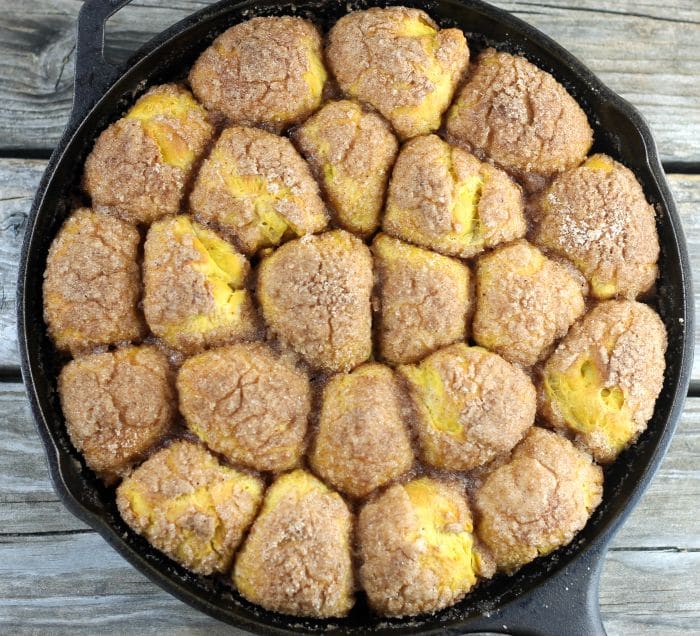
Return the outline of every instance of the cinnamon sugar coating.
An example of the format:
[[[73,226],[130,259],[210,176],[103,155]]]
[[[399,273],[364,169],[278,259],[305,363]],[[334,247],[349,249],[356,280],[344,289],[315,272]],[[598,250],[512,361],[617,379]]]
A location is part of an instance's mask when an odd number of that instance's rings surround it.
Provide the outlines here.
[[[478,576],[489,576],[492,572],[474,540],[471,513],[463,494],[455,485],[429,478],[420,478],[405,484],[393,486],[365,505],[360,512],[357,527],[360,563],[359,578],[371,606],[379,613],[392,616],[403,616],[434,612],[458,601],[475,585]]]
[[[155,547],[188,569],[204,575],[227,572],[231,565],[234,553],[255,516],[262,499],[263,483],[258,478],[222,465],[211,454],[198,444],[188,441],[176,441],[152,456],[118,487],[116,495],[118,509],[123,519],[133,530],[142,535]]]
[[[171,347],[185,354],[192,354],[211,346],[217,346],[240,340],[254,339],[258,331],[257,317],[250,293],[245,287],[250,271],[250,264],[235,248],[214,232],[182,215],[155,222],[149,230],[144,247],[144,310],[147,322],[153,333]]]
[[[517,174],[533,173],[548,176],[574,167],[583,161],[592,144],[592,132],[582,108],[551,75],[521,57],[487,48],[479,56],[467,82],[458,95],[447,117],[447,132],[454,139],[475,151],[482,152],[502,167]]]
[[[314,368],[326,371],[348,371],[370,357],[372,350],[370,299],[373,281],[371,252],[358,238],[342,230],[337,230],[317,235],[309,236],[289,242],[264,259],[259,267],[257,293],[263,316],[270,329]]]
[[[474,338],[478,344],[498,353],[509,361],[530,366],[547,356],[556,340],[564,336],[570,327],[585,311],[585,304],[579,283],[569,272],[565,266],[546,257],[536,248],[523,240],[497,249],[478,260],[476,271],[476,308],[472,326]]]
[[[534,426],[522,442],[515,448],[511,460],[489,474],[475,495],[475,511],[477,519],[477,534],[491,552],[499,569],[509,572],[570,542],[576,533],[582,529],[602,498],[603,476],[601,468],[593,463],[589,455],[576,448],[571,442],[555,433]]]
[[[289,361],[276,355],[263,343],[241,343],[211,350],[186,360],[178,372],[177,383],[180,408],[189,428],[213,450],[225,456],[229,461],[263,471],[280,471],[294,467],[302,455],[310,406],[310,389],[307,377]]]
[[[50,336],[59,350],[68,350],[75,354],[99,346],[140,338],[145,332],[143,320],[137,307],[141,292],[140,274],[137,256],[140,239],[138,231],[127,223],[82,207],[73,212],[63,225],[51,245],[44,274],[43,292],[44,316]]]
[[[309,459],[312,467],[325,481],[347,495],[357,498],[364,497],[377,488],[405,473],[412,466],[413,456],[409,436],[403,421],[401,394],[392,370],[378,363],[368,363],[359,367],[349,374],[338,374],[332,377],[324,388],[318,430]]]
[[[87,355],[71,361],[62,369],[58,381],[58,389],[69,435],[73,444],[83,455],[88,465],[107,480],[124,473],[166,434],[176,414],[175,395],[172,375],[166,356],[153,346],[129,346],[115,351]]]
[[[559,176],[539,198],[537,214],[539,221],[532,240],[544,248],[570,260],[583,272],[589,282],[592,295],[600,299],[622,296],[632,300],[652,288],[658,273],[659,240],[657,235],[654,209],[646,200],[640,185],[631,171],[606,155],[598,154],[592,156],[581,166]]]
[[[470,286],[471,277],[468,266],[456,260],[400,241],[385,234],[380,234],[373,240],[372,249],[374,257],[376,285],[376,317],[375,328],[378,332],[379,353],[389,364],[403,364],[416,362],[441,347],[466,338],[467,334],[467,319],[471,312],[472,302]]]
[[[323,230],[328,220],[318,186],[309,168],[288,139],[258,129],[236,126],[223,131],[199,172],[190,197],[190,209],[197,219],[215,226],[232,237],[244,253],[252,254],[264,247],[275,246],[288,239]]]
[[[605,301],[594,308],[573,328],[545,364],[540,384],[540,413],[551,425],[571,435],[600,462],[607,463],[614,460],[621,451],[635,441],[652,417],[656,400],[663,386],[667,340],[665,327],[656,312],[646,305],[632,301]]]
[[[457,343],[433,353],[418,364],[399,367],[399,373],[406,381],[415,411],[416,426],[423,460],[432,466],[450,470],[469,470],[480,466],[508,451],[519,441],[534,421],[536,408],[535,388],[526,374],[497,355],[479,347],[470,347],[463,343]]]
[[[248,600],[270,610],[298,616],[324,618],[344,616],[354,604],[350,538],[351,534],[352,516],[342,498],[304,470],[297,470],[279,477],[268,489],[262,508],[236,560],[233,577],[237,589]]]
[[[447,143],[434,134],[413,139],[402,146],[391,177],[382,227],[384,231],[396,237],[434,250],[444,254],[469,258],[489,247],[524,236],[526,229],[521,188],[502,171],[479,160],[462,149]]]
[[[398,144],[387,123],[375,113],[363,111],[359,104],[346,100],[328,103],[302,125],[294,134],[294,139],[316,174],[333,209],[336,222],[345,229],[361,235],[368,235],[375,231],[379,224],[388,177],[398,150]]]
[[[177,84],[167,84],[150,88],[123,117],[102,132],[85,162],[83,182],[84,190],[90,195],[94,209],[105,210],[130,222],[147,224],[164,215],[177,213],[194,167],[212,137],[214,130],[204,109],[194,99],[189,91]]]
[[[190,71],[189,80],[196,96],[210,110],[224,114],[230,121],[247,125],[264,124],[277,130],[302,120],[319,107],[327,75],[323,63],[321,35],[313,24],[298,17],[284,16],[280,17],[257,17],[231,27],[216,38],[211,46],[202,53]]]
[[[329,66],[344,93],[371,105],[390,121],[402,140],[437,130],[441,124],[442,115],[449,105],[455,90],[468,66],[469,52],[464,34],[458,29],[440,29],[426,13],[417,9],[402,7],[386,7],[353,12],[341,18],[329,32],[326,54]]]

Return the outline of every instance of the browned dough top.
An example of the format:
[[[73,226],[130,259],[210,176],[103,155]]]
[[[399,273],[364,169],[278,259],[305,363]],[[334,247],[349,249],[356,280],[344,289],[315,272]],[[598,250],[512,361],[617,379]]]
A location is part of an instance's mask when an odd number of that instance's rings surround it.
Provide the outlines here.
[[[283,245],[261,262],[258,278],[258,298],[266,323],[278,337],[298,353],[313,367],[328,371],[348,371],[370,357],[372,349],[370,299],[373,281],[371,255],[369,249],[353,235],[341,230],[337,230],[317,235],[306,236]]]
[[[539,223],[533,235],[534,242],[573,262],[584,274],[591,285],[592,294],[599,298],[609,298],[617,295],[633,299],[650,289],[656,280],[659,247],[654,208],[647,202],[641,187],[632,172],[621,164],[604,155],[593,155],[586,163],[559,176],[543,194],[538,203]],[[595,161],[601,163],[601,167],[592,170]]]
[[[148,224],[164,215],[178,213],[193,168],[167,164],[156,140],[149,136],[139,120],[123,117],[103,131],[98,138],[92,151],[85,161],[83,181],[83,188],[91,198],[94,209],[107,211],[130,222]],[[205,118],[203,109],[189,111],[184,117],[169,116],[167,112],[160,113],[158,120],[167,126],[171,136],[176,135],[176,142],[185,146],[197,157],[201,156],[214,130]],[[152,87],[136,103],[155,95],[166,96],[190,95],[187,90],[175,83]]]
[[[301,151],[312,167],[334,211],[337,223],[345,229],[363,235],[372,234],[379,225],[389,174],[398,150],[398,143],[386,121],[375,113],[363,111],[359,104],[346,100],[326,104],[294,132],[294,139]]]
[[[575,325],[547,361],[542,372],[543,376],[557,372],[563,373],[578,362],[582,356],[591,360],[601,374],[602,387],[620,387],[624,395],[624,404],[631,414],[633,430],[632,443],[646,427],[653,414],[656,400],[663,386],[667,341],[666,328],[657,313],[647,305],[634,301],[612,300],[600,303]],[[577,440],[591,451],[598,461],[611,461],[615,456],[610,456],[607,442],[595,430],[588,434],[576,434]],[[568,430],[561,412],[557,405],[547,399],[540,384],[540,412],[549,423],[562,431]]]
[[[324,388],[318,430],[309,459],[314,470],[328,483],[344,493],[354,497],[364,497],[378,487],[405,473],[413,464],[413,454],[403,415],[402,402],[405,397],[400,393],[392,369],[377,363],[368,363],[359,367],[349,374],[336,374]]]
[[[399,366],[399,372],[406,380],[416,412],[416,424],[424,461],[436,467],[451,470],[469,470],[485,464],[501,454],[509,451],[521,438],[534,421],[536,408],[536,393],[533,384],[525,373],[496,354],[479,347],[470,347],[463,343],[457,343],[436,352],[424,359],[417,367],[411,366]]]
[[[186,360],[178,373],[177,384],[181,410],[189,426],[211,449],[224,455],[233,463],[240,463],[260,471],[278,471],[292,468],[298,461],[304,449],[304,441],[311,404],[310,389],[307,377],[289,361],[274,354],[267,346],[260,343],[241,343],[212,350]]]
[[[552,76],[521,57],[487,48],[479,56],[467,82],[460,92],[447,118],[447,130],[450,136],[474,150],[482,152],[503,167],[516,173],[534,173],[546,176],[574,167],[583,161],[592,144],[592,132],[582,108]]]
[[[585,311],[585,304],[580,285],[565,266],[544,256],[537,248],[523,240],[497,249],[478,259],[476,273],[476,308],[472,326],[474,338],[477,343],[498,353],[508,360],[526,366],[532,366],[548,354],[557,340],[565,335],[570,327]]]
[[[458,29],[439,29],[427,14],[417,9],[402,7],[387,7],[349,13],[338,20],[329,33],[326,53],[328,64],[343,91],[371,105],[390,121],[401,138],[406,139],[438,129],[442,114],[448,106],[452,96],[468,65],[469,52],[464,34]],[[433,29],[433,34],[429,44],[404,29],[407,23],[417,24],[424,29]],[[430,98],[440,90],[440,82],[447,84],[447,89],[443,86],[444,104]]]
[[[211,46],[202,53],[190,71],[189,80],[196,96],[208,109],[222,113],[231,121],[247,125],[266,124],[278,130],[289,124],[302,120],[320,106],[321,90],[316,95],[303,76],[314,69],[308,58],[311,53],[320,61],[322,57],[322,42],[320,33],[312,23],[297,17],[283,16],[279,17],[258,17],[233,26],[218,36]]]
[[[262,495],[263,484],[258,478],[223,466],[202,445],[189,441],[175,441],[145,462],[118,487],[116,495],[118,509],[122,517],[133,530],[145,536],[152,545],[189,569],[204,575],[227,572],[230,568],[235,550],[255,517]]]
[[[382,228],[389,234],[448,255],[469,258],[490,247],[524,236],[527,229],[521,188],[503,171],[478,159],[461,148],[447,143],[436,135],[429,135],[414,138],[402,146],[391,176]],[[466,186],[473,190],[473,197],[466,202],[460,192]],[[463,216],[471,218],[460,219],[460,209]],[[471,227],[464,226],[471,221]]]
[[[280,240],[323,230],[328,220],[318,186],[308,166],[288,139],[259,129],[235,126],[223,131],[198,173],[190,198],[190,209],[196,218],[216,227],[232,237],[244,253],[251,254],[274,243],[265,237],[263,224],[268,221],[260,218],[261,204],[286,221],[291,227]]]
[[[391,364],[414,363],[441,347],[466,338],[468,330],[467,323],[473,307],[470,269],[459,261],[400,241],[384,234],[380,234],[374,239],[372,247],[375,271],[375,328],[378,332],[379,351],[382,357]]]
[[[268,490],[262,511],[256,520],[236,561],[233,575],[238,588],[245,597],[269,610],[300,616],[310,616],[324,618],[345,615],[353,603],[353,579],[350,550],[351,514],[343,500],[307,473],[296,471],[282,476]],[[297,484],[300,479],[313,481],[311,485]],[[280,489],[280,479],[285,484]]]
[[[137,306],[141,292],[140,270],[137,255],[140,239],[138,231],[126,222],[82,208],[73,212],[64,223],[49,250],[43,284],[44,316],[50,334],[58,349],[70,350],[73,354],[99,346],[140,338],[146,329]]]
[[[461,565],[454,562],[466,559],[472,562],[473,555],[460,551],[450,556],[454,561],[441,561],[435,551],[440,549],[439,542],[429,545],[421,531],[426,521],[420,517],[404,485],[396,484],[369,501],[361,510],[357,522],[357,538],[360,560],[359,579],[372,607],[383,615],[402,616],[434,612],[458,601],[471,587],[470,581],[458,581],[456,589],[447,583],[451,573],[444,570]],[[438,519],[444,514],[448,525],[436,529],[445,536],[451,533],[470,532],[472,528],[472,516],[464,496],[457,486],[446,482],[430,480],[442,500],[434,513]],[[445,514],[445,501],[451,510]]]
[[[69,435],[73,444],[84,456],[88,465],[97,472],[109,476],[124,473],[167,433],[176,413],[175,396],[172,374],[166,356],[152,346],[130,346],[113,351],[88,355],[72,360],[62,369],[58,382],[58,389]]]
[[[603,473],[600,467],[592,463],[590,456],[574,447],[569,441],[555,433],[534,426],[514,451],[511,461],[492,472],[476,494],[477,534],[493,554],[499,569],[510,571],[562,545],[569,543],[577,532],[583,528],[591,513],[602,500]]]
[[[201,269],[203,254],[197,244],[197,231],[203,228],[194,229],[188,218],[184,216],[170,217],[156,222],[149,228],[144,247],[143,275],[144,285],[144,313],[149,326],[155,335],[161,337],[172,347],[188,355],[194,354],[209,346],[217,346],[240,340],[250,340],[255,338],[258,332],[257,315],[251,299],[247,296],[242,302],[239,319],[234,321],[224,321],[215,326],[210,326],[204,331],[188,326],[188,321],[198,316],[214,318],[221,310],[206,273]],[[242,269],[245,277],[250,271],[250,267],[246,260]],[[186,219],[186,231],[182,231],[182,219]]]

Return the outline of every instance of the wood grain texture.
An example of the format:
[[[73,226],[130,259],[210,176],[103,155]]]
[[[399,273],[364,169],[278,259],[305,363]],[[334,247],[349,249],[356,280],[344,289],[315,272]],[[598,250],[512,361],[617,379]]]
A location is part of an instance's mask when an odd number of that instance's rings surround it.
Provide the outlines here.
[[[11,372],[19,366],[16,338],[15,301],[14,297],[19,253],[27,215],[37,186],[46,163],[41,160],[0,159],[0,371]],[[677,202],[688,242],[695,281],[700,281],[700,175],[689,175],[671,174],[669,180]],[[696,356],[692,376],[695,389],[700,390],[700,356]],[[696,314],[700,315],[700,286],[695,286]],[[696,344],[700,344],[700,330],[696,330]]]
[[[609,636],[621,635],[630,636],[661,636],[697,634],[700,623],[698,596],[695,592],[700,578],[700,553],[679,553],[662,550],[645,551],[612,551],[608,554],[601,579],[600,602],[605,626]]]
[[[224,634],[224,628],[163,593],[134,570],[97,535],[66,511],[56,499],[49,481],[40,444],[26,406],[25,390],[20,384],[0,383],[0,412],[6,415],[0,448],[0,633],[33,633],[59,625],[62,632],[83,634],[95,629],[117,634],[128,624],[130,632],[154,633],[159,627],[171,633],[199,634],[206,630]],[[696,510],[700,494],[700,398],[690,398],[670,450],[654,482],[615,539],[606,560],[601,586],[601,603],[609,634],[679,634],[700,620],[700,596],[687,593],[700,585],[700,536]]]
[[[606,0],[549,0],[543,3],[532,0],[494,0],[494,4],[511,11],[551,36],[579,57],[611,87],[639,107],[654,128],[663,160],[700,162],[700,84],[695,80],[700,73],[700,7],[695,0],[674,0],[661,4],[645,0],[617,0],[612,9]],[[0,118],[0,144],[6,152],[16,149],[49,149],[54,146],[66,121],[71,104],[74,56],[74,26],[80,2],[73,0],[45,0],[41,2],[20,2],[0,0],[0,92],[4,98]],[[153,35],[208,3],[201,0],[150,0],[132,3],[108,21],[106,44],[108,58],[121,63]]]
[[[13,635],[56,634],[94,635],[97,631],[101,634],[242,634],[237,630],[233,630],[178,601],[155,586],[106,545],[100,536],[93,532],[84,534],[0,538],[0,632]]]
[[[669,179],[681,218],[690,257],[694,290],[696,324],[695,329],[695,355],[691,378],[691,391],[700,396],[700,325],[698,321],[700,321],[700,174],[694,175],[671,175]]]
[[[0,539],[0,631],[13,635],[53,633],[77,635],[108,634],[156,634],[207,635],[242,634],[239,630],[225,626],[178,601],[152,584],[105,544],[95,533],[56,536],[18,537]],[[615,551],[608,554],[601,582],[601,609],[609,636],[640,634],[659,636],[688,635],[700,619],[698,596],[689,591],[699,584],[700,553],[681,554],[661,550],[636,552]]]
[[[46,164],[46,161],[9,159],[1,159],[0,164],[0,373],[16,373],[19,362],[16,336],[15,295],[19,256],[27,218],[33,197]]]

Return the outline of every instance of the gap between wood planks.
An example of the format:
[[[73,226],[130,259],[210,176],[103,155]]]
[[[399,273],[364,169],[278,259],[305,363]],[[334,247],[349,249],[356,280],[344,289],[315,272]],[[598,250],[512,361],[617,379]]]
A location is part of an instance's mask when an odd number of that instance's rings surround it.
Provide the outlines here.
[[[48,160],[51,156],[53,152],[53,149],[21,149],[0,147],[0,159],[29,159]]]

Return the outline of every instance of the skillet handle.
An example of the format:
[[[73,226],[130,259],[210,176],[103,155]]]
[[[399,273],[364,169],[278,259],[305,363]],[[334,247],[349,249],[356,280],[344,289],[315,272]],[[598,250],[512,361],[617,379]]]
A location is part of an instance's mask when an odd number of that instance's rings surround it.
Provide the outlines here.
[[[77,19],[74,95],[70,124],[75,126],[83,119],[98,100],[119,76],[122,70],[104,59],[104,36],[106,20],[132,0],[84,0]]]
[[[599,602],[599,580],[606,551],[606,544],[596,548],[589,549],[573,562],[560,570],[542,584],[523,596],[471,624],[469,633],[486,632],[516,636],[607,636],[602,621]]]

